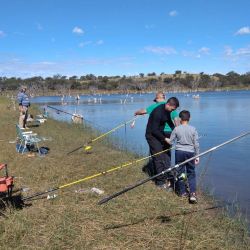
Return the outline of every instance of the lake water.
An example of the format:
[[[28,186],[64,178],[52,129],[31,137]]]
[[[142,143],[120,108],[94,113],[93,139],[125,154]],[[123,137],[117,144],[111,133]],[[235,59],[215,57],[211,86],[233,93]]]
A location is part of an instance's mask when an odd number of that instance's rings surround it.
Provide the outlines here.
[[[250,131],[250,91],[230,91],[226,92],[213,92],[199,93],[200,97],[199,99],[192,98],[192,94],[176,93],[168,93],[166,97],[176,96],[180,102],[180,106],[179,111],[185,109],[191,111],[191,119],[190,124],[196,127],[201,136],[200,141],[201,152],[226,141],[245,132]],[[250,181],[250,135],[225,146],[201,158],[201,162],[198,168],[198,175],[205,172],[205,177],[201,179],[203,184],[202,186],[210,191],[215,197],[227,202],[239,204],[241,210],[246,217],[250,218],[250,197],[249,193]],[[47,105],[72,113],[80,113],[94,127],[103,132],[107,131],[126,121],[132,119],[135,111],[141,108],[145,108],[153,103],[154,93],[150,94],[110,95],[94,96],[80,95],[80,99],[77,104],[75,97],[65,97],[62,103],[61,96],[39,97],[32,98],[32,103],[36,103],[42,106]],[[130,128],[129,124],[116,131],[112,135],[119,143],[123,147],[142,155],[148,155],[148,146],[144,136],[148,115],[137,118],[134,129]],[[72,117],[63,113],[57,114],[53,109],[48,109],[50,115],[56,119],[70,121]]]

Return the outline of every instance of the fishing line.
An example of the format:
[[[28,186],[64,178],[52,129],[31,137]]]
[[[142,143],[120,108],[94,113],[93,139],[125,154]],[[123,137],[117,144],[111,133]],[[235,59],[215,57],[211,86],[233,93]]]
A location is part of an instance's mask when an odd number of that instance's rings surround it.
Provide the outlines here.
[[[97,203],[100,205],[106,203],[111,200],[125,193],[150,181],[158,177],[170,172],[191,161],[196,159],[197,158],[205,155],[225,145],[237,140],[250,134],[250,132],[246,132],[225,142],[211,148],[197,155],[186,160],[181,163],[177,164],[176,165],[153,176],[143,180],[138,181],[137,183],[124,188],[124,189],[113,194],[104,198]]]
[[[137,118],[138,117],[135,117],[132,119],[122,123],[110,130],[93,139],[92,139],[86,143],[78,147],[67,153],[67,155],[68,155],[84,147],[84,150],[87,151],[91,150],[92,148],[93,147],[89,145],[91,144],[110,134],[121,128],[127,124],[129,123],[133,123]]]
[[[93,179],[100,176],[105,175],[111,172],[133,165],[150,158],[159,155],[168,151],[172,149],[173,147],[159,152],[152,155],[141,158],[127,163],[121,164],[123,165],[116,166],[105,171],[94,174],[83,178],[66,184],[53,188],[50,189],[46,191],[37,193],[27,197],[24,197],[23,200],[27,200],[32,199],[35,197],[36,197],[61,189],[72,186],[73,185],[89,180]]]

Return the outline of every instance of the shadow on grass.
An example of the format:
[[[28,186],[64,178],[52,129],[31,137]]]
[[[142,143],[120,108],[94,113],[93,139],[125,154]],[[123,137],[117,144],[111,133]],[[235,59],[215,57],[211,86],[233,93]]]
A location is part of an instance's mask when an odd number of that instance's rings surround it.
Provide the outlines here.
[[[16,210],[20,210],[26,207],[29,207],[33,205],[31,204],[25,204],[22,199],[22,195],[20,194],[16,194],[9,197],[0,197],[0,215],[6,218],[9,217],[2,213],[8,209],[9,211]]]
[[[147,217],[139,219],[134,222],[123,224],[113,225],[109,225],[104,227],[104,230],[110,230],[117,229],[130,226],[136,225],[140,223],[142,223],[147,220],[156,220],[160,222],[161,223],[168,223],[172,221],[172,217],[176,217],[179,216],[192,214],[198,212],[207,210],[211,210],[221,208],[225,206],[226,205],[216,205],[218,206],[214,206],[203,209],[198,209],[189,211],[185,211],[181,213],[171,214],[173,215],[167,215],[165,216],[163,215],[155,217],[151,217],[149,218]]]

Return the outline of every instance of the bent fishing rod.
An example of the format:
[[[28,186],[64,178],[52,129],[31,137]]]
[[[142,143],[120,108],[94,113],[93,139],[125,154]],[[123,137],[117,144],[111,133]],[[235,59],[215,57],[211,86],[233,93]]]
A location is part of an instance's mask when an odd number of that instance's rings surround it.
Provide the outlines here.
[[[237,140],[250,134],[250,130],[249,132],[244,133],[227,141],[209,149],[197,155],[186,160],[181,163],[177,164],[176,165],[165,170],[153,176],[140,181],[135,184],[124,188],[124,189],[113,194],[104,198],[98,202],[98,206],[99,205],[106,203],[111,200],[127,192],[144,184],[160,176],[170,172],[191,161],[196,159],[197,158],[205,155],[213,151],[214,151],[223,146]]]
[[[166,152],[174,148],[175,147],[170,147],[172,148],[169,148],[159,152],[152,155],[147,156],[130,162],[122,164],[123,165],[116,166],[105,171],[94,174],[78,180],[56,187],[49,189],[45,191],[36,193],[30,196],[25,197],[22,199],[23,201],[32,199],[36,197],[56,191],[60,189],[62,189],[85,181],[93,179],[100,176],[105,175],[111,172],[133,165],[142,161],[161,154]]]
[[[72,114],[63,110],[58,109],[54,107],[47,105],[47,107],[55,110],[59,112],[67,114],[72,116],[77,117],[83,120],[83,117],[78,115]]]
[[[123,128],[121,127],[128,125],[126,124],[131,123],[131,129],[134,126],[135,122],[135,121],[137,118],[138,117],[134,117],[133,119],[126,121],[122,123],[110,130],[93,139],[92,139],[86,143],[78,147],[67,153],[67,155],[71,154],[71,153],[75,152],[80,149],[84,147],[85,152],[86,151],[91,150],[92,147],[89,145],[97,141],[113,132],[114,132],[120,128]]]

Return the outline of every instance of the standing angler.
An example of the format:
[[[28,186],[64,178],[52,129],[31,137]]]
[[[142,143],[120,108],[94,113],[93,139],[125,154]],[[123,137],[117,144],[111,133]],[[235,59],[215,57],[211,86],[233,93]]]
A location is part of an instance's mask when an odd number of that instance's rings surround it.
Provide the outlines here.
[[[17,100],[18,100],[20,114],[19,119],[19,124],[20,128],[27,128],[26,125],[27,120],[28,116],[28,108],[30,105],[30,103],[28,95],[26,93],[27,88],[26,86],[22,86],[17,96]]]
[[[164,132],[164,128],[166,123],[170,126],[173,131],[174,125],[171,118],[171,112],[175,110],[179,107],[179,100],[175,97],[170,97],[165,104],[161,104],[152,111],[149,117],[146,130],[146,134],[145,136],[148,143],[151,155],[156,154],[170,147],[166,141],[166,136]],[[171,165],[170,157],[167,152],[153,157],[154,168],[157,174],[169,168]],[[167,188],[166,181],[166,176],[160,176],[155,179],[155,184],[162,188]]]

